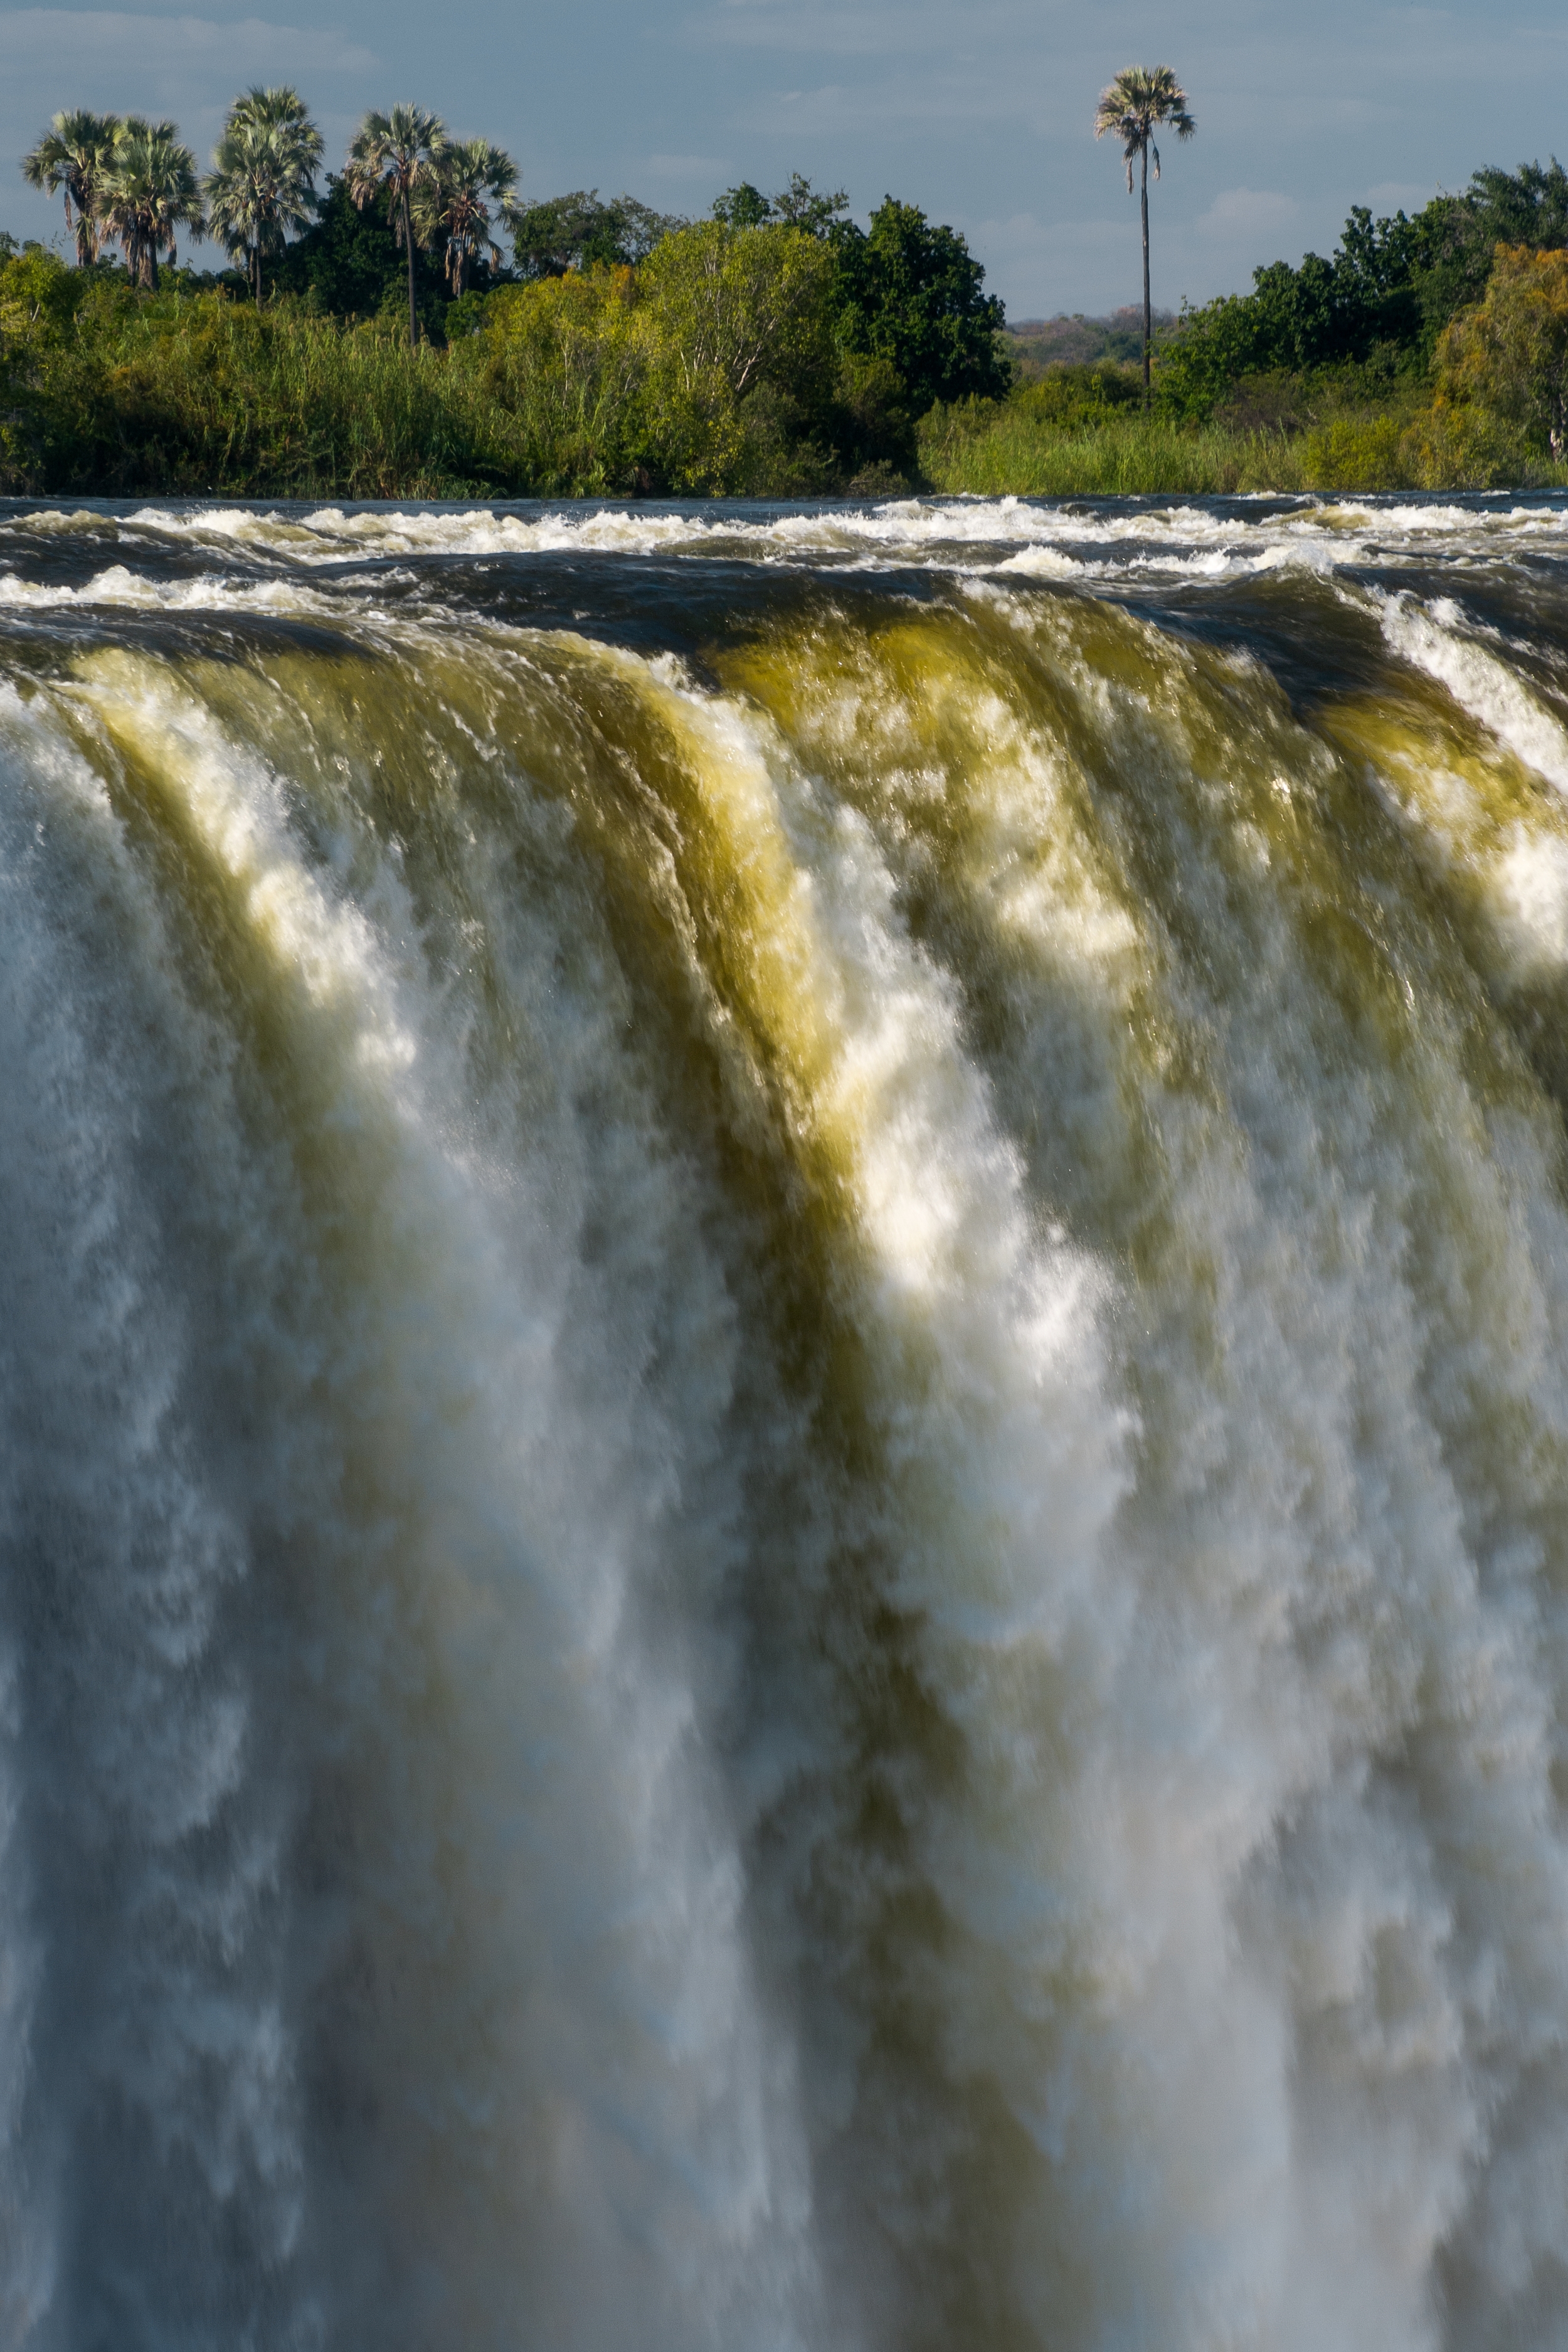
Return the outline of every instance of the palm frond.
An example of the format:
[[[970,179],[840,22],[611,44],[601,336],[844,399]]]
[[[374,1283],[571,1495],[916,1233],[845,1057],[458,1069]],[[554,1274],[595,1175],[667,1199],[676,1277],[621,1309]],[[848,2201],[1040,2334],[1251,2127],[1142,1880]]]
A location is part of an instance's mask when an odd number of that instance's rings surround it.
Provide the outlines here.
[[[414,221],[427,247],[444,238],[446,271],[454,295],[462,294],[468,268],[487,250],[493,267],[500,264],[501,250],[489,233],[492,212],[505,225],[513,210],[510,198],[517,178],[517,167],[507,152],[477,137],[467,142],[448,142],[437,152],[432,172],[421,181],[413,196]]]
[[[121,121],[100,175],[97,214],[105,232],[121,244],[131,276],[140,284],[155,289],[160,257],[177,261],[176,231],[184,224],[200,237],[205,226],[194,154],[179,142],[175,124],[167,121],[153,124],[137,116]]]
[[[1159,152],[1152,137],[1157,128],[1170,128],[1184,141],[1194,135],[1196,126],[1185,94],[1169,66],[1131,67],[1121,71],[1100,95],[1095,120],[1095,138],[1113,135],[1121,142],[1130,194],[1133,184],[1133,163],[1145,152],[1152,159],[1156,179],[1160,174]]]
[[[76,244],[79,263],[85,265],[98,258],[100,233],[97,211],[100,181],[119,125],[116,118],[79,110],[56,113],[48,131],[21,161],[22,173],[30,184],[48,194],[63,193],[66,225]]]

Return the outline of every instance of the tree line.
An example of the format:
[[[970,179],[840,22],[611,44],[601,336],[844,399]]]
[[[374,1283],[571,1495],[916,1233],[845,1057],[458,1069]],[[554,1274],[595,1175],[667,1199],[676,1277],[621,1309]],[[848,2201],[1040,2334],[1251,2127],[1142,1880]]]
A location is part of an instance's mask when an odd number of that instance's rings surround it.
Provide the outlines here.
[[[63,197],[67,228],[82,268],[100,262],[105,244],[117,244],[132,283],[152,292],[158,288],[160,262],[176,262],[178,230],[213,238],[244,268],[254,299],[262,300],[264,264],[314,223],[321,208],[315,185],[324,155],[323,141],[297,90],[286,86],[251,89],[232,103],[205,177],[172,121],[100,115],[85,110],[60,112],[20,165],[30,184]],[[475,262],[501,259],[491,224],[511,225],[517,167],[506,152],[481,139],[454,141],[437,116],[415,105],[366,113],[349,148],[340,183],[347,198],[361,213],[379,198],[407,265],[409,339],[419,337],[414,275],[416,250],[439,249],[454,297],[461,298]]]
[[[130,349],[142,378],[166,374],[158,463],[166,488],[205,459],[168,455],[184,429],[172,411],[173,339],[198,331],[195,304],[228,301],[254,313],[272,350],[318,319],[347,333],[384,333],[399,315],[406,354],[452,361],[451,392],[486,377],[492,399],[513,412],[486,426],[464,486],[510,489],[734,488],[826,491],[859,480],[888,488],[914,477],[918,419],[936,403],[1002,396],[1011,378],[1003,310],[960,234],[889,195],[863,226],[849,216],[846,192],[819,190],[799,174],[773,194],[742,181],[697,221],[589,189],[523,203],[514,159],[484,139],[454,140],[437,116],[412,105],[366,114],[338,171],[325,172],[322,139],[296,89],[254,88],[234,100],[205,174],[171,122],[62,111],[22,163],[29,183],[63,199],[75,269],[0,238],[13,298],[0,286],[0,333],[14,395],[7,482],[143,487],[149,455],[106,457],[107,439],[133,437],[128,412],[113,423],[81,353],[90,345],[126,408]],[[232,266],[214,274],[178,267],[177,236],[216,239]],[[231,358],[251,349],[232,320],[223,335]],[[329,344],[316,337],[312,380],[322,381]]]
[[[863,226],[849,215],[845,192],[820,190],[798,174],[773,194],[742,181],[695,221],[588,189],[524,204],[513,159],[486,140],[454,140],[437,117],[412,105],[366,114],[336,172],[296,89],[256,88],[235,99],[205,174],[173,123],[64,111],[22,164],[28,182],[62,198],[75,263],[0,236],[0,485],[13,488],[173,489],[371,495],[557,492],[890,490],[915,478],[919,418],[938,403],[1002,396],[1011,378],[1003,311],[961,235],[889,195]],[[231,265],[215,273],[181,266],[176,237],[214,237]]]
[[[1254,270],[1251,293],[1222,298],[1184,314],[1178,331],[1160,358],[1161,398],[1171,413],[1202,419],[1224,405],[1240,385],[1267,378],[1360,376],[1369,388],[1426,383],[1455,358],[1458,322],[1486,303],[1500,253],[1546,255],[1568,248],[1568,172],[1555,160],[1523,163],[1514,172],[1485,166],[1458,194],[1441,193],[1417,213],[1375,218],[1368,207],[1353,207],[1331,255],[1307,254],[1297,267],[1279,260]],[[1516,283],[1521,266],[1516,259],[1506,266]]]

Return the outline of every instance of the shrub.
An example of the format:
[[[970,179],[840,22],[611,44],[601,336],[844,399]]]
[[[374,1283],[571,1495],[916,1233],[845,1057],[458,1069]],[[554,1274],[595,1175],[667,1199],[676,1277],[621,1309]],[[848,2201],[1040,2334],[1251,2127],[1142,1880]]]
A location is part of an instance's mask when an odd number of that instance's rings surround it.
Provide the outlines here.
[[[1413,484],[1424,489],[1486,489],[1526,482],[1540,475],[1528,442],[1518,427],[1476,403],[1453,404],[1440,394],[1429,410],[1406,429],[1402,445],[1404,461]]]
[[[1316,490],[1348,492],[1384,490],[1413,487],[1416,478],[1404,447],[1401,422],[1396,416],[1336,417],[1306,433],[1300,454],[1300,478],[1305,487]]]
[[[1568,446],[1568,252],[1499,245],[1483,301],[1455,318],[1441,338],[1436,353],[1438,392],[1449,404],[1475,404],[1559,457]]]

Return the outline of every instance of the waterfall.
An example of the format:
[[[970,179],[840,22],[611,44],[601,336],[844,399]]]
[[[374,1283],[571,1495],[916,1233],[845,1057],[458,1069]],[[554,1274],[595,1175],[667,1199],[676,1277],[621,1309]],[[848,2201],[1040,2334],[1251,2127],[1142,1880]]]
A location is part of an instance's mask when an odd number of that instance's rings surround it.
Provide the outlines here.
[[[1568,2330],[1568,504],[905,502],[879,508],[0,508],[0,2345],[74,2352],[1503,2352]]]

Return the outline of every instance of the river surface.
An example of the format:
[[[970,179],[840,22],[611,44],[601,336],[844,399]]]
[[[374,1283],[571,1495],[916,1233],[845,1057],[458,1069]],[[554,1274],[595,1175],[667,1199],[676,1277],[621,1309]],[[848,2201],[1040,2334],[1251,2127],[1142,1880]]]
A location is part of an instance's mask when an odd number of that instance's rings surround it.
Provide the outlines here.
[[[14,2352],[1553,2352],[1568,2322],[1568,503],[1515,500],[505,509],[0,505],[0,2347]]]

